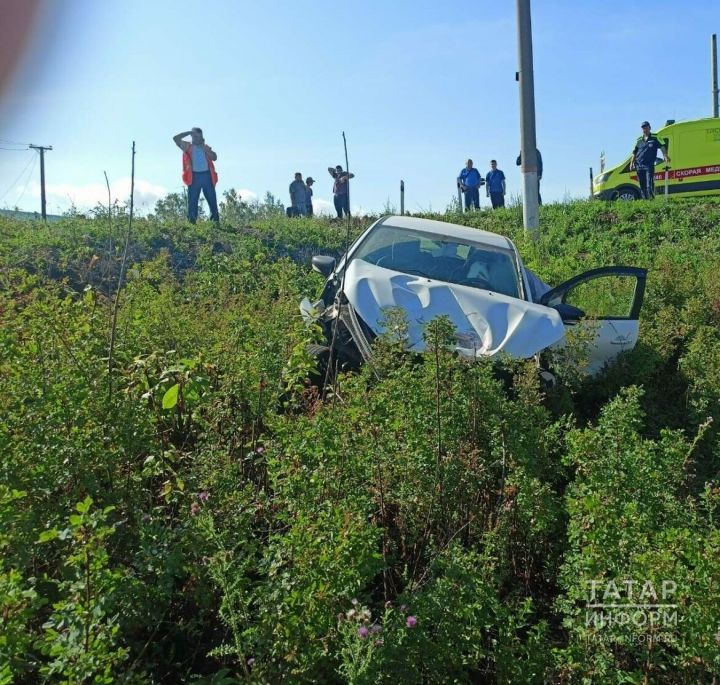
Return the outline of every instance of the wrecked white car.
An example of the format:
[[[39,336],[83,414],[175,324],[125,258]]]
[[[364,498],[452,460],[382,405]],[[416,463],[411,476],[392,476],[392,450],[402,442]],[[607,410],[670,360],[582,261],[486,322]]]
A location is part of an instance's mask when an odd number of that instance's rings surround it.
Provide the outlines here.
[[[424,349],[423,328],[439,315],[446,315],[455,326],[458,352],[470,358],[488,357],[503,352],[517,358],[531,358],[547,348],[564,345],[569,327],[587,327],[591,340],[587,373],[597,373],[620,353],[634,348],[638,337],[639,318],[645,287],[646,269],[623,266],[604,267],[585,272],[552,289],[525,267],[515,246],[507,237],[480,230],[433,220],[391,215],[372,224],[351,246],[339,263],[333,257],[315,256],[312,261],[313,268],[328,277],[319,301],[312,303],[306,298],[300,305],[304,320],[321,324],[328,346],[334,343],[333,357],[349,367],[357,367],[372,356],[371,341],[382,332],[388,309],[399,308],[407,315],[409,350],[420,352]]]

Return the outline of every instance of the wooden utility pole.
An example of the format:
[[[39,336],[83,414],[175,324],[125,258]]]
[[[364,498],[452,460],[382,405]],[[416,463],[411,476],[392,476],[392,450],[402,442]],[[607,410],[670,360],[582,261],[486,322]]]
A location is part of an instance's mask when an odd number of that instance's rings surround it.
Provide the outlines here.
[[[405,187],[404,180],[400,180],[400,215],[404,215],[405,211],[404,208],[404,203]]]
[[[350,174],[346,138],[344,130],[342,134],[343,139],[345,156],[346,166],[345,172],[349,175]],[[349,193],[350,181],[348,177],[347,184],[347,206],[349,210],[350,206],[350,191]],[[348,212],[347,216],[350,216],[349,212]]]
[[[30,144],[29,148],[38,150],[40,154],[40,164],[41,186],[41,214],[44,221],[47,219],[46,204],[45,171],[44,156],[45,151],[53,150],[52,146],[41,146]]]

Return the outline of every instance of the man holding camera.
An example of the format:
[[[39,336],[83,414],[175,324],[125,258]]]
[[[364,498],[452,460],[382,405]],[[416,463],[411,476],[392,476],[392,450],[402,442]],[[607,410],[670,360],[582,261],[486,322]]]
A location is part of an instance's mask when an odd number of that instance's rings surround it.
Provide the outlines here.
[[[344,211],[345,216],[350,216],[349,195],[349,180],[354,178],[354,174],[342,170],[342,165],[338,165],[334,168],[328,167],[329,174],[333,177],[334,181],[333,187],[334,203],[338,219],[342,219]]]

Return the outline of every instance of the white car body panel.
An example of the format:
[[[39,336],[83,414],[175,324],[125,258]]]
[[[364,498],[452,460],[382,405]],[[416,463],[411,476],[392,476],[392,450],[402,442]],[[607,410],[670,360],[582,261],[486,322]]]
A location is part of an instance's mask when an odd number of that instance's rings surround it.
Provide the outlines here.
[[[607,365],[623,352],[633,350],[639,338],[639,321],[631,319],[609,319],[575,323],[571,325],[565,324],[570,328],[578,327],[591,328],[594,338],[589,345],[588,363],[584,370],[588,375],[596,375]],[[564,338],[552,346],[556,349],[563,347],[568,341]]]
[[[494,355],[503,352],[519,358],[527,358],[561,340],[565,335],[564,325],[558,312],[551,308],[478,288],[448,283],[395,271],[355,259],[350,261],[345,278],[345,294],[359,315],[377,335],[383,332],[382,322],[387,308],[400,307],[405,311],[409,327],[409,348],[414,351],[424,350],[423,331],[428,322],[441,315],[449,317],[458,332],[458,351],[471,358]]]

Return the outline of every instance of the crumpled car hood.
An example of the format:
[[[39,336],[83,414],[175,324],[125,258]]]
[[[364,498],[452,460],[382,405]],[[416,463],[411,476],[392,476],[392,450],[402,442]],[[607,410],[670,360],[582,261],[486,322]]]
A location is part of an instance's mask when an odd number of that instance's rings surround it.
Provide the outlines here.
[[[559,312],[545,306],[473,287],[453,284],[398,272],[373,265],[355,258],[348,265],[345,280],[345,294],[358,314],[376,334],[382,334],[386,308],[399,307],[406,311],[409,328],[409,349],[421,352],[425,346],[422,335],[425,326],[436,317],[446,315],[456,327],[459,353],[471,357],[490,356],[503,352],[518,358],[528,358],[564,338],[564,328]]]

